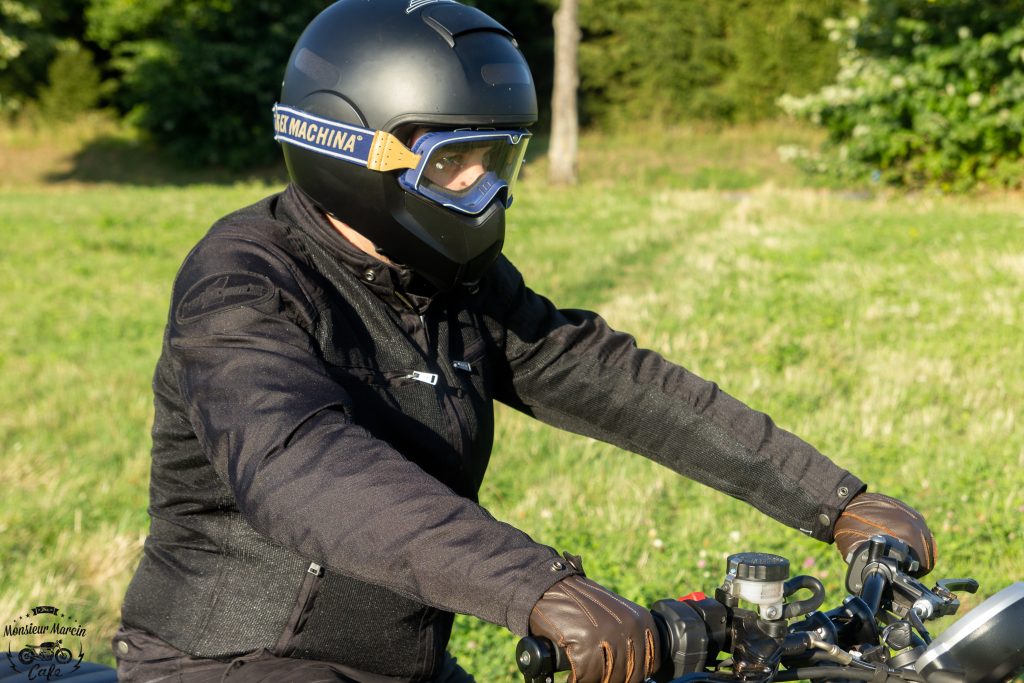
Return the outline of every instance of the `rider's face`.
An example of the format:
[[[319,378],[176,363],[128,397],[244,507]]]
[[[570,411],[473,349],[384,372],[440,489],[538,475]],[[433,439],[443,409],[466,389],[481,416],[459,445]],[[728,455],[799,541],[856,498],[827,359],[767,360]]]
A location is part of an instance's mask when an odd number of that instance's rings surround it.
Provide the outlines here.
[[[441,156],[429,164],[423,171],[424,176],[433,183],[444,188],[457,191],[469,188],[486,173],[487,169],[489,146],[484,144],[478,146],[460,146],[458,150]],[[415,130],[410,139],[409,144],[410,148],[424,134],[431,130],[421,126]]]

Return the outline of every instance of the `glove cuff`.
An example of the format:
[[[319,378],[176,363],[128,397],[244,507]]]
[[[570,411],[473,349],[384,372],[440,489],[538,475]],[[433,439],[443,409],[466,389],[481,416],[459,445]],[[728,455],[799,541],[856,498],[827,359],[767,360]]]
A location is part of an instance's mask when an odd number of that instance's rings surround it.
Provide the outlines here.
[[[529,621],[533,608],[547,590],[560,581],[570,576],[584,576],[581,557],[568,554],[561,558],[552,548],[550,558],[537,566],[524,580],[515,592],[506,610],[506,628],[518,636],[523,637],[529,635]]]

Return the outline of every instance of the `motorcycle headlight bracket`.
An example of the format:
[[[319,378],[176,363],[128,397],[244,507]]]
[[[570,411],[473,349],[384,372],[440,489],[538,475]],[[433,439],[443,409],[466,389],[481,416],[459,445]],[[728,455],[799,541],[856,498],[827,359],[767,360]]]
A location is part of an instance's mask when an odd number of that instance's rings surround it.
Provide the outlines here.
[[[1017,582],[993,595],[960,619],[947,630],[934,639],[915,664],[917,671],[930,683],[948,680],[949,672],[962,676],[963,683],[997,683],[1024,669],[1024,582]]]

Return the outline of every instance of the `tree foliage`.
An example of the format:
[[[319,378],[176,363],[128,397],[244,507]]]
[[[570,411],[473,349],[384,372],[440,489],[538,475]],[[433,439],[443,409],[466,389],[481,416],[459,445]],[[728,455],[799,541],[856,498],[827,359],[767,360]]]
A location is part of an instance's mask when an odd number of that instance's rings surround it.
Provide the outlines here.
[[[270,134],[270,110],[279,93],[283,70],[295,39],[325,3],[311,0],[186,0],[139,3],[128,0],[93,0],[88,11],[89,37],[112,52],[112,63],[122,76],[119,104],[129,112],[129,116],[176,158],[194,165],[211,164],[239,168],[274,160],[277,153]]]
[[[45,98],[49,105],[59,104],[67,87],[67,102],[89,102],[74,82],[91,83],[91,62],[111,87],[101,88],[102,104],[115,106],[175,156],[190,163],[240,167],[277,158],[269,133],[269,108],[277,95],[288,52],[308,21],[328,3],[323,0],[146,0],[0,0],[0,107],[15,94],[23,100]],[[585,122],[616,126],[646,120],[670,122],[693,117],[731,122],[774,116],[780,93],[811,93],[834,77],[839,45],[828,40],[823,21],[857,5],[856,0],[581,0],[580,17],[583,39],[580,52],[581,106]],[[547,128],[553,68],[553,14],[560,0],[463,0],[489,13],[513,31],[534,72],[541,104],[541,129]],[[882,31],[861,37],[885,45],[889,37]],[[53,76],[62,84],[45,86]],[[68,48],[71,37],[81,49]]]
[[[29,101],[35,98],[46,83],[49,65],[62,52],[71,50],[84,31],[83,16],[83,0],[0,0],[0,114],[18,111]]]
[[[134,0],[91,0],[87,12],[88,38],[111,53],[111,65],[119,75],[120,87],[115,99],[117,105],[175,158],[193,165],[223,165],[235,168],[272,161],[279,155],[270,130],[270,108],[279,95],[281,80],[290,50],[307,23],[328,4],[320,0],[152,0],[143,4]],[[491,13],[518,35],[529,36],[521,42],[528,57],[544,65],[538,72],[538,87],[543,92],[550,92],[551,6],[543,2],[515,0],[477,0],[469,2]]]
[[[968,189],[977,185],[1020,187],[1024,178],[1024,0],[868,0],[861,14],[833,27],[834,37],[845,46],[836,82],[807,97],[784,99],[784,105],[789,112],[820,124],[828,130],[829,144],[822,157],[804,160],[810,167],[843,179],[871,177],[882,182],[906,186],[934,186],[953,191]]]
[[[101,75],[95,64],[91,52],[85,49],[77,41],[67,40],[61,44],[55,57],[48,66],[46,85],[40,89],[37,100],[40,112],[48,120],[69,120],[80,114],[93,109],[100,100],[102,90]]]
[[[836,47],[829,42],[823,26],[824,19],[839,15],[850,3],[846,0],[824,0],[812,3],[804,0],[781,0],[769,4],[758,0],[722,0],[707,2],[700,0],[583,0],[580,12],[585,38],[581,50],[581,75],[587,116],[600,122],[612,124],[639,119],[671,120],[694,117],[729,121],[763,118],[777,114],[773,101],[784,92],[809,92],[833,78],[836,66]]]

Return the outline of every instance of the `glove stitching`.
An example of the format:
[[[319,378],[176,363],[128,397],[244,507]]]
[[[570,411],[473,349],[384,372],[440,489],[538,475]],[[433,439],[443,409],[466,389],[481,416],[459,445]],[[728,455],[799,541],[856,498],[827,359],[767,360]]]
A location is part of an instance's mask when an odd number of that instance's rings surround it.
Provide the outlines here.
[[[855,506],[859,508],[867,506],[869,507],[876,506],[882,510],[897,510],[903,512],[907,512],[902,506],[896,505],[893,501],[879,500],[875,501],[865,501],[863,504]]]
[[[596,605],[602,609],[616,621],[617,623],[622,624],[622,619],[609,607],[603,603],[596,597],[580,586],[575,589]],[[598,622],[594,621],[594,625],[596,626]]]
[[[557,644],[566,652],[566,656],[570,664],[572,677],[568,683],[575,683],[578,677],[575,660],[573,655],[574,647],[566,643],[566,639],[561,629],[557,626],[553,620],[546,615],[538,604],[533,610],[539,618],[546,622],[557,636]]]
[[[934,566],[934,557],[932,545],[934,539],[929,540],[924,534],[923,532],[920,532],[921,546],[925,555],[923,559],[926,569],[929,569]]]
[[[604,654],[604,669],[601,683],[610,683],[614,665],[614,652],[610,644],[606,641],[601,641],[601,647]]]
[[[570,664],[571,676],[567,683],[576,683],[578,680],[578,676],[577,667],[574,655],[575,645],[565,645],[567,646],[562,646],[566,653],[566,656]]]
[[[597,620],[590,610],[583,603],[576,595],[573,595],[571,591],[583,592],[579,587],[566,584],[564,587],[566,597],[576,603],[579,608],[583,611],[594,627],[599,625]],[[597,601],[591,598],[595,603]]]
[[[635,616],[640,617],[639,613],[635,610],[633,604],[620,597],[604,588],[598,584],[593,584],[593,587],[603,594],[627,609]],[[621,620],[608,606],[601,602],[594,596],[587,594],[588,597],[604,609],[618,621],[622,624]],[[585,592],[582,588],[578,588],[581,592]],[[589,584],[587,587],[592,588]]]
[[[843,529],[835,532],[835,538],[838,545],[840,535],[849,534],[867,539],[875,534],[870,534],[861,530],[851,529]]]
[[[868,527],[878,529],[892,536],[904,539],[920,556],[923,573],[927,573],[934,567],[938,554],[936,540],[928,528],[924,515],[900,500],[883,494],[864,494],[864,498],[857,498],[850,503],[840,519],[836,527],[842,527],[844,518],[858,521]],[[863,516],[856,514],[857,510],[868,517],[897,513],[906,520],[897,520],[897,526],[909,526],[903,535],[881,524],[870,521]],[[845,535],[852,535],[854,539],[869,538],[871,534],[864,530],[837,528],[833,537],[839,545],[839,539]],[[914,543],[908,539],[916,536],[918,542]],[[847,540],[848,544],[856,541]]]
[[[630,683],[633,679],[633,673],[635,669],[635,652],[632,638],[627,638],[627,653],[626,674],[625,679],[626,683]]]
[[[847,517],[847,516],[868,526],[883,530],[890,535],[896,537],[901,535],[884,525],[859,516],[848,511],[842,516]]]
[[[644,674],[645,678],[650,676],[653,672],[654,666],[654,647],[655,647],[653,634],[650,629],[645,629],[645,646],[644,669]]]

